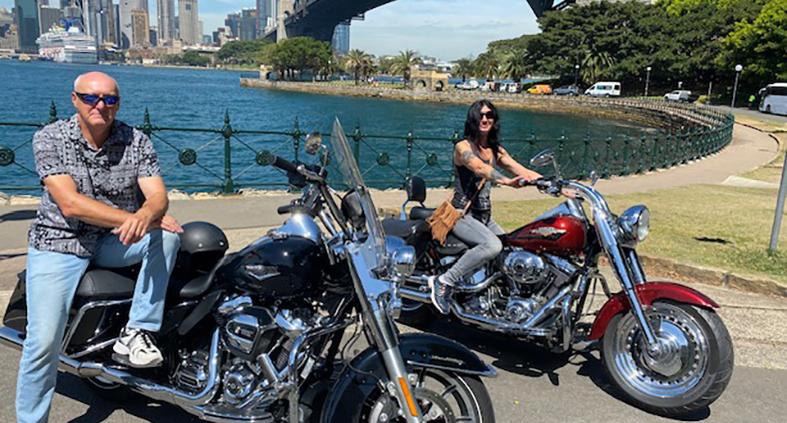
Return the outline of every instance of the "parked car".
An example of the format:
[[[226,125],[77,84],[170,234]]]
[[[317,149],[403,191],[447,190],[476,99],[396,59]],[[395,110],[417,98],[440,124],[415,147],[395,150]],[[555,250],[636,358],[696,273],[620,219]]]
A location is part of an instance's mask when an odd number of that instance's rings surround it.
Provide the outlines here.
[[[455,87],[456,89],[465,90],[474,90],[478,89],[480,85],[479,85],[478,81],[474,79],[469,79],[471,80],[465,81],[466,82],[456,84]]]
[[[684,102],[692,102],[696,101],[699,97],[698,95],[693,95],[691,91],[687,90],[676,90],[671,92],[664,95],[664,99],[667,101]]]
[[[481,86],[481,90],[483,91],[492,92],[496,92],[500,91],[500,86],[502,85],[498,82],[494,81],[487,81]]]
[[[513,93],[519,93],[523,90],[520,84],[515,82],[511,82],[509,83],[503,83],[500,88],[500,92]]]
[[[564,95],[577,96],[581,93],[578,87],[574,85],[567,85],[565,86],[561,86],[552,91],[554,95]]]
[[[586,90],[584,94],[588,96],[599,97],[617,97],[621,95],[621,82],[597,82]]]
[[[552,89],[550,85],[546,84],[537,84],[527,90],[528,93],[538,95],[548,95],[552,93]]]

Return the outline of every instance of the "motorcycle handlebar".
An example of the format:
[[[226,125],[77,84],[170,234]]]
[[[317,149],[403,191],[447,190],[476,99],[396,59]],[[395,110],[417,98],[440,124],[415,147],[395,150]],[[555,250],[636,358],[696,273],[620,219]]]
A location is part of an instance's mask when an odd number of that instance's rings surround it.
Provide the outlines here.
[[[298,173],[296,165],[288,160],[285,159],[274,154],[271,154],[268,159],[268,164],[278,168],[287,172]]]

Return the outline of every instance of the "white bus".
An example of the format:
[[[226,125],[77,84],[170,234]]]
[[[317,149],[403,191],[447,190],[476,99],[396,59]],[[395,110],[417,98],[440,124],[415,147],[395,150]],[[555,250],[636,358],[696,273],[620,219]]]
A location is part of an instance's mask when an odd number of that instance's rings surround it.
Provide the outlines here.
[[[759,93],[760,98],[759,111],[766,113],[771,113],[783,115],[787,115],[787,83],[773,83],[760,90]]]

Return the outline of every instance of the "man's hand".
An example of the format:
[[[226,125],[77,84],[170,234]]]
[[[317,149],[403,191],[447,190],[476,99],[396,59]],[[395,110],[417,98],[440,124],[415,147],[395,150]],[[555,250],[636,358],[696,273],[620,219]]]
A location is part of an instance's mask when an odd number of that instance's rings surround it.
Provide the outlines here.
[[[144,207],[126,219],[122,225],[112,230],[112,233],[118,235],[121,242],[125,245],[131,245],[139,241],[146,233],[153,222],[153,214]]]
[[[512,179],[512,178],[503,177],[496,180],[497,184],[518,188],[522,187],[519,183],[519,177],[517,178]]]
[[[178,233],[182,233],[183,229],[176,219],[168,215],[164,215],[161,219],[152,223],[151,229],[155,229],[159,228],[171,232]]]

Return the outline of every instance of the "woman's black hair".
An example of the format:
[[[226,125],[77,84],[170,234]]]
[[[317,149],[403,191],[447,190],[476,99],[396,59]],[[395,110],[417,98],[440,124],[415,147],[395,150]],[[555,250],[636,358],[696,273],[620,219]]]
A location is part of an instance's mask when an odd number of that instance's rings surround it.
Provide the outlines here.
[[[488,99],[482,99],[473,103],[468,110],[466,122],[465,121],[464,137],[470,141],[476,143],[478,142],[480,122],[481,120],[481,110],[484,106],[488,107],[493,115],[493,124],[488,134],[487,141],[489,146],[492,150],[496,159],[499,155],[499,147],[498,137],[500,124],[499,123],[499,115],[495,106]]]

